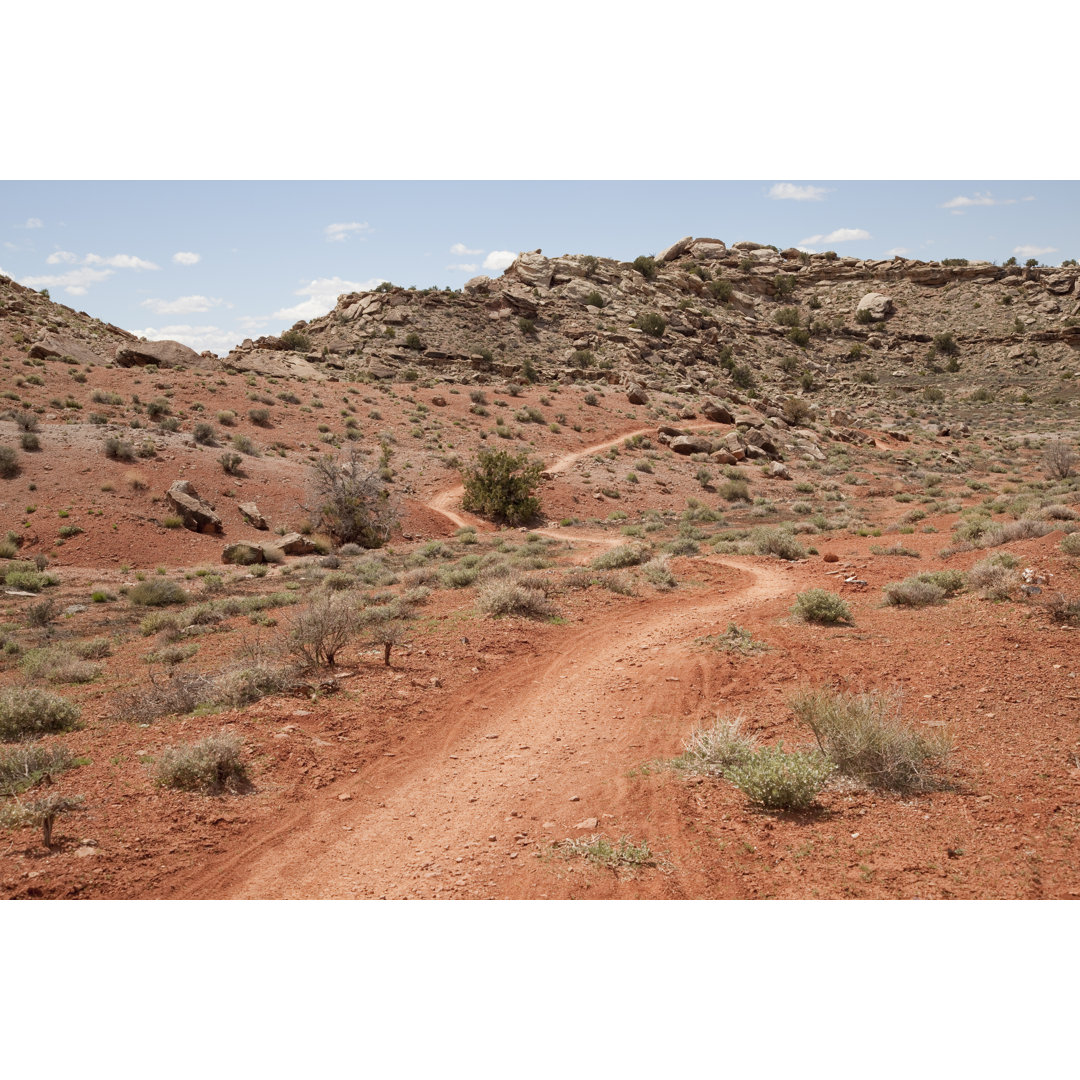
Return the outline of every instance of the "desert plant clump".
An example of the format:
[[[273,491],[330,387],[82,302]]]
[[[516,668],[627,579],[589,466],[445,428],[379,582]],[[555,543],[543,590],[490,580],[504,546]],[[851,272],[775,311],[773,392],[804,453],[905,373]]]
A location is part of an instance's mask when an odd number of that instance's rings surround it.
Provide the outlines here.
[[[104,439],[103,444],[105,456],[110,459],[128,463],[135,461],[137,455],[134,447],[128,442],[116,436],[109,436]]]
[[[790,703],[795,716],[810,727],[822,751],[843,775],[872,787],[907,793],[937,787],[934,771],[946,762],[950,749],[950,740],[944,732],[923,732],[902,719],[900,698],[895,694],[862,694],[840,693],[825,688],[797,694]]]
[[[128,598],[131,603],[141,606],[164,606],[185,603],[188,598],[186,592],[178,583],[165,578],[155,577],[139,583],[129,590]]]
[[[42,843],[48,849],[52,848],[52,834],[56,818],[60,815],[80,810],[84,801],[83,796],[67,796],[53,791],[42,798],[25,803],[14,802],[0,808],[0,825],[11,828],[30,826],[39,826],[42,830]]]
[[[885,604],[889,606],[922,607],[938,604],[944,601],[946,594],[945,590],[936,584],[921,579],[916,575],[903,580],[886,584],[883,589]]]
[[[544,619],[553,618],[558,611],[541,590],[530,586],[517,579],[511,577],[490,579],[480,586],[477,598],[477,604],[480,611],[493,617],[514,616]]]
[[[630,324],[649,336],[659,338],[663,336],[667,325],[665,321],[657,312],[645,312]]]
[[[580,857],[591,863],[616,871],[620,869],[632,869],[655,865],[655,860],[647,842],[636,843],[624,836],[614,843],[606,837],[599,834],[574,839],[568,839],[552,846],[552,852],[567,858]]]
[[[186,714],[203,704],[213,701],[213,680],[206,676],[190,673],[182,673],[171,668],[168,677],[161,679],[151,674],[149,683],[115,695],[111,701],[112,714],[120,721],[130,723],[149,723],[162,716]]]
[[[738,653],[742,655],[754,655],[767,651],[770,647],[760,640],[754,639],[750,631],[733,622],[729,622],[727,629],[723,634],[708,635],[698,640],[700,644],[708,645],[718,650]]]
[[[338,654],[355,636],[360,622],[356,600],[347,593],[329,592],[318,596],[307,606],[293,615],[290,633],[290,643],[293,654],[308,667],[333,667]]]
[[[1052,479],[1066,480],[1071,476],[1080,458],[1068,443],[1059,439],[1048,444],[1044,450],[1043,461],[1047,476]]]
[[[835,766],[818,750],[784,751],[782,743],[775,747],[765,746],[758,749],[746,760],[729,768],[724,777],[735,785],[754,803],[770,810],[798,811],[807,809],[814,803],[819,792],[835,770]]]
[[[389,539],[391,531],[398,519],[397,509],[383,476],[388,467],[370,468],[363,463],[357,450],[353,447],[344,462],[325,455],[313,464],[311,470],[312,505],[308,507],[314,528],[328,535],[338,544],[353,543],[367,549],[381,548]]]
[[[966,574],[967,585],[978,593],[981,598],[991,600],[1006,600],[1019,586],[1022,580],[1013,560],[992,556],[975,563]]]
[[[657,588],[663,590],[674,589],[678,583],[677,579],[671,569],[666,555],[661,555],[651,559],[642,565],[641,570],[642,575],[646,580]]]
[[[465,494],[461,502],[464,509],[514,526],[524,524],[539,515],[540,503],[534,492],[539,486],[543,469],[540,463],[530,461],[527,454],[514,454],[504,451],[481,449],[472,467],[461,470]]]
[[[21,467],[17,453],[10,447],[2,446],[0,449],[0,478],[5,479],[14,479],[21,473]]]
[[[633,268],[640,273],[646,280],[651,281],[655,279],[657,275],[657,265],[654,257],[645,255],[636,257],[633,263]]]
[[[808,554],[806,549],[789,533],[781,529],[761,529],[755,531],[753,539],[755,553],[761,555],[771,555],[787,561],[794,561],[806,558]]]
[[[0,753],[0,795],[14,795],[34,786],[46,778],[73,768],[83,762],[62,746],[47,747],[37,743],[19,745]]]
[[[61,697],[35,687],[25,686],[12,686],[0,691],[0,741],[9,742],[32,738],[51,733],[73,730],[77,725],[80,714],[78,706]]]
[[[817,588],[796,594],[796,602],[792,610],[796,618],[806,622],[827,625],[850,623],[852,619],[850,608],[840,596],[827,590]]]
[[[1080,556],[1080,532],[1067,534],[1061,541],[1059,547],[1063,554],[1071,556]]]
[[[742,732],[743,718],[718,718],[711,727],[695,729],[685,745],[683,754],[671,762],[673,767],[691,772],[724,778],[730,769],[745,764],[752,759],[758,748],[757,737]]]
[[[101,665],[79,658],[61,644],[42,648],[31,649],[25,653],[20,662],[20,669],[27,678],[57,683],[86,683],[91,681],[101,672]]]
[[[224,733],[179,747],[168,747],[162,752],[157,768],[156,783],[160,786],[213,795],[225,793],[241,794],[252,789],[246,767],[241,759],[242,743],[238,738]]]
[[[648,544],[632,542],[613,547],[590,560],[589,567],[600,570],[608,570],[640,565],[649,561],[653,555],[652,549]]]

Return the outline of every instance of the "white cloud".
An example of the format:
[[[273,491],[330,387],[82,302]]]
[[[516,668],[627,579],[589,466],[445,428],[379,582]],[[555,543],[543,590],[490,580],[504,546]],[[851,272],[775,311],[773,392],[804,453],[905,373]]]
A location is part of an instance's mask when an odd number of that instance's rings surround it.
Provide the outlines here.
[[[1021,198],[1020,202],[1026,202],[1035,201],[1036,197],[1029,195]]]
[[[446,270],[473,274],[478,269],[477,264],[473,263],[463,263],[459,264],[450,264],[446,266]]]
[[[151,270],[160,269],[156,264],[132,255],[121,254],[105,257],[90,253],[84,259],[84,264],[94,266],[99,265],[122,269]]]
[[[30,217],[21,225],[14,227],[25,229],[36,229],[44,227],[44,223],[41,219],[34,217]]]
[[[361,233],[371,230],[368,222],[351,222],[349,223],[337,223],[326,226],[324,232],[328,242],[344,242],[350,233]]]
[[[800,246],[824,243],[845,243],[854,241],[871,239],[871,234],[864,229],[856,228],[839,228],[828,234],[818,234],[804,239],[799,242]]]
[[[800,186],[785,182],[773,184],[767,194],[769,198],[780,200],[821,201],[826,193],[831,189],[816,187],[812,185]]]
[[[885,255],[889,257],[898,256],[904,256],[910,253],[910,249],[903,247],[894,247],[885,252]]]
[[[489,252],[483,262],[484,269],[496,271],[500,271],[504,270],[514,262],[517,256],[514,252],[497,250]]]
[[[186,324],[174,324],[158,327],[150,327],[133,330],[136,335],[151,340],[173,340],[178,341],[197,351],[210,350],[220,354],[228,352],[238,341],[236,332],[214,326],[205,326]]]
[[[273,313],[272,319],[276,321],[286,321],[290,323],[303,319],[308,320],[324,314],[335,307],[338,295],[354,292],[364,292],[373,290],[386,279],[377,277],[361,282],[348,281],[338,277],[315,279],[296,291],[295,295],[307,297],[304,301],[292,307],[280,309]]]
[[[941,205],[941,208],[954,210],[963,208],[987,206],[1004,205],[1015,203],[1016,199],[994,199],[988,191],[984,193],[976,193],[972,196],[958,196]]]
[[[68,251],[55,251],[47,257],[46,262],[51,265],[64,264],[72,264],[77,262],[78,258],[76,254]]]
[[[148,307],[157,314],[177,314],[200,313],[221,305],[223,301],[217,298],[211,298],[199,295],[181,296],[175,300],[153,299],[148,299],[141,302],[141,306]]]
[[[197,264],[201,258],[200,254],[192,252],[181,251],[173,254],[172,261],[180,265],[189,266]]]
[[[457,242],[449,249],[451,254],[458,255],[473,255],[482,254],[483,249],[468,249],[463,243]]]
[[[1013,254],[1017,256],[1021,256],[1026,258],[1039,256],[1053,253],[1058,250],[1056,247],[1031,245],[1021,245],[1014,247]]]
[[[94,269],[83,267],[58,275],[43,275],[24,277],[20,283],[33,288],[63,288],[72,295],[84,295],[90,285],[102,282],[113,276],[114,271],[110,269]]]

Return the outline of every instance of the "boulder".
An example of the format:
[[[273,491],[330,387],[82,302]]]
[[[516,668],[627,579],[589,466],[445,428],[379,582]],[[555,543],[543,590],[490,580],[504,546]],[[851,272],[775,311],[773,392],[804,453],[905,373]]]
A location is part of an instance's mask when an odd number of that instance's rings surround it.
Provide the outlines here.
[[[675,437],[684,435],[686,432],[679,428],[668,425],[661,425],[656,429],[659,436]]]
[[[36,359],[60,358],[66,355],[81,364],[101,363],[103,358],[88,348],[83,341],[63,335],[52,334],[46,332],[30,347],[29,356]]]
[[[266,562],[263,550],[259,545],[243,542],[238,542],[226,546],[222,554],[222,562],[226,564],[241,565],[251,565]]]
[[[316,552],[316,546],[311,540],[299,533],[293,532],[283,536],[271,545],[286,555],[308,555]]]
[[[710,460],[720,465],[735,465],[739,459],[731,452],[727,450],[715,450],[710,455]]]
[[[583,303],[594,293],[599,293],[605,305],[609,298],[605,294],[604,290],[597,288],[596,284],[589,280],[582,278],[574,278],[566,283],[562,290],[563,298]]]
[[[730,424],[735,424],[735,417],[727,407],[716,401],[711,399],[705,401],[701,407],[702,414],[708,419],[717,423]]]
[[[690,254],[695,258],[705,261],[727,258],[728,251],[724,242],[716,239],[708,238],[699,238],[694,240],[690,248]]]
[[[550,288],[553,272],[550,260],[544,257],[538,252],[521,253],[506,272],[507,276],[512,276],[528,285],[543,288]]]
[[[248,523],[258,530],[267,530],[269,527],[268,523],[254,502],[238,503],[238,508],[241,514]]]
[[[644,405],[648,403],[649,399],[645,390],[642,386],[634,384],[629,387],[627,393],[628,400],[631,404],[640,405]]]
[[[891,298],[883,294],[872,292],[863,296],[857,305],[856,312],[869,311],[869,317],[874,321],[884,321],[895,309]]]
[[[223,532],[222,524],[212,505],[201,498],[190,481],[182,480],[173,483],[165,494],[166,499],[181,518],[185,528],[202,533],[219,534]]]
[[[758,243],[749,241],[736,241],[731,246],[733,250],[742,251],[752,251],[761,249],[762,245]]]
[[[123,367],[143,366],[154,363],[160,367],[172,367],[182,365],[193,367],[203,367],[207,365],[203,357],[192,349],[178,342],[169,340],[143,341],[130,342],[117,347],[115,355],[116,362]]]
[[[479,275],[468,280],[464,285],[464,292],[468,295],[485,294],[489,292],[493,284],[492,280],[489,276],[483,275]]]
[[[706,438],[696,435],[683,435],[673,438],[669,444],[672,450],[679,454],[688,456],[697,453],[710,454],[713,449],[713,443]]]
[[[772,461],[768,468],[767,476],[773,478],[778,478],[786,480],[790,480],[791,476],[787,466],[778,461]]]
[[[677,241],[673,244],[656,255],[656,262],[670,262],[678,258],[688,251],[693,241],[692,236],[687,236]]]
[[[1066,295],[1073,290],[1074,278],[1066,273],[1050,277],[1043,282],[1047,291],[1056,295]]]
[[[446,398],[441,395],[436,395],[431,398],[432,405],[439,407],[446,407],[447,403]]]

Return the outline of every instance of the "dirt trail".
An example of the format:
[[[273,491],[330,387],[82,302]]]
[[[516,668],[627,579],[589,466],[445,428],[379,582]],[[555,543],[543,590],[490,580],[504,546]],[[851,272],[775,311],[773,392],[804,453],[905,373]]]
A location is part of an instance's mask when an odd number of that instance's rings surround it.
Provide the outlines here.
[[[627,770],[657,753],[671,753],[691,720],[710,714],[719,693],[692,640],[791,590],[791,566],[752,566],[743,561],[709,559],[706,585],[639,602],[626,610],[559,635],[555,649],[521,659],[471,683],[445,705],[445,724],[437,734],[386,759],[329,793],[322,802],[287,815],[274,830],[170,894],[190,898],[480,897],[528,895],[529,857],[548,842],[591,828],[620,827],[620,783]],[[563,457],[548,471],[561,471],[582,457],[623,441],[623,437]],[[456,521],[448,506],[460,492],[437,495],[428,505]],[[581,540],[610,544],[609,538],[581,536]]]

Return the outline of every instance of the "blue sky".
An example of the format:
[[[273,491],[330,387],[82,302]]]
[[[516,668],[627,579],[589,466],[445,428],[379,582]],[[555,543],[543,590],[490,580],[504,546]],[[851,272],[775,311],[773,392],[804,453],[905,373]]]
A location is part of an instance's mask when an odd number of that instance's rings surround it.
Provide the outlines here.
[[[48,288],[53,298],[149,337],[169,337],[222,353],[245,337],[276,332],[331,309],[338,294],[389,280],[402,285],[458,287],[476,273],[498,274],[518,251],[540,248],[547,254],[588,253],[627,260],[656,251],[684,235],[715,236],[729,243],[742,239],[866,257],[1005,259],[1011,255],[1052,264],[1080,255],[1080,183],[1073,181],[839,181],[780,178],[760,181],[375,181],[369,182],[219,181],[13,181],[0,184],[0,271],[35,288]]]

